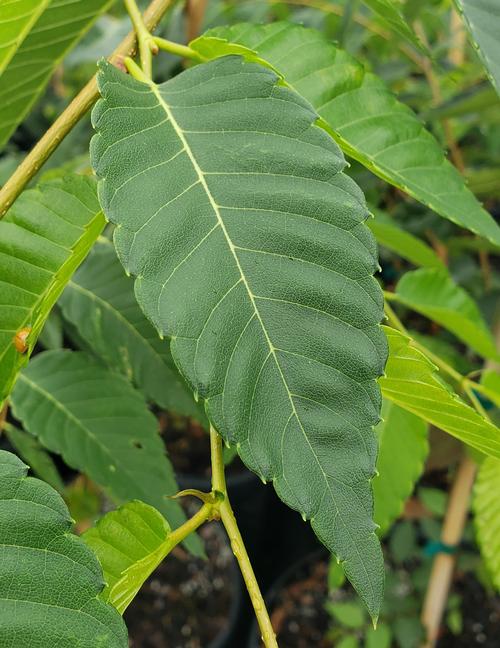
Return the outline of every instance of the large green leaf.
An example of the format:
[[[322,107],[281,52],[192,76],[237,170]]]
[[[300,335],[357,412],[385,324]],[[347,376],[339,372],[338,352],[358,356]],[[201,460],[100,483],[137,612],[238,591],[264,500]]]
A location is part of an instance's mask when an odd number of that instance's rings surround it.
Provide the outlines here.
[[[480,466],[473,493],[473,503],[474,517],[478,540],[483,558],[491,575],[496,588],[500,590],[500,500],[498,496],[500,485],[500,460],[487,457]]]
[[[39,16],[46,8],[51,0],[4,0],[0,6],[0,76],[7,65]]]
[[[47,351],[37,355],[20,376],[11,396],[14,415],[23,422],[25,428],[34,435],[50,450],[62,455],[67,464],[85,473],[108,492],[118,502],[138,498],[155,506],[176,526],[185,519],[178,503],[167,498],[178,490],[171,466],[165,455],[164,445],[158,433],[158,425],[140,393],[135,390],[123,376],[108,370],[84,353],[65,351]]]
[[[83,35],[99,15],[110,5],[113,0],[51,0],[47,3],[42,0],[37,3],[20,0],[13,12],[20,17],[24,10],[33,12],[33,8],[23,5],[36,5],[36,21],[30,19],[24,26],[24,30],[31,28],[28,34],[22,33],[25,38],[14,51],[9,49],[5,59],[8,63],[2,72],[0,64],[0,148],[4,145],[17,126],[24,118],[40,95],[55,69],[69,50]],[[0,47],[7,28],[0,19]],[[2,2],[0,13],[5,10]]]
[[[275,72],[237,57],[228,57],[190,69],[162,85],[140,83],[104,63],[98,78],[103,99],[94,108],[93,121],[98,133],[92,141],[91,158],[100,180],[99,195],[107,216],[116,224],[115,245],[126,270],[137,276],[135,290],[140,305],[162,334],[172,337],[172,355],[193,389],[205,402],[209,417],[226,441],[236,445],[245,463],[265,480],[272,480],[282,499],[310,520],[319,538],[337,555],[373,615],[377,615],[383,590],[383,562],[372,519],[370,480],[374,472],[377,442],[372,427],[379,419],[380,397],[375,379],[383,370],[387,348],[379,324],[382,314],[381,292],[372,274],[377,266],[374,238],[363,223],[368,214],[361,191],[342,171],[346,162],[334,141],[314,123],[317,117],[305,100],[281,85]]]
[[[384,327],[389,343],[389,358],[386,368],[386,375],[378,380],[384,397],[391,401],[482,452],[500,459],[500,430],[470,407],[453,392],[446,383],[440,380],[435,366],[422,352],[412,345],[412,339],[392,328]]]
[[[370,210],[375,217],[367,222],[369,227],[375,236],[380,245],[386,247],[401,257],[418,266],[443,268],[443,264],[441,260],[430,246],[420,239],[405,230],[392,218],[382,211],[370,206]]]
[[[385,399],[382,408],[382,420],[376,428],[379,441],[379,451],[377,461],[377,475],[373,481],[374,501],[374,520],[380,527],[379,533],[384,534],[388,531],[391,525],[402,513],[405,501],[411,494],[415,484],[422,472],[429,447],[427,439],[427,425],[421,418]]]
[[[498,354],[493,338],[477,306],[471,297],[459,286],[455,283],[446,270],[432,269],[421,269],[405,273],[396,286],[395,296],[399,302],[433,320],[453,333],[461,340],[485,357],[496,358]]]
[[[412,28],[408,24],[401,12],[401,4],[396,0],[361,0],[366,5],[375,13],[383,19],[391,28],[395,32],[411,43],[422,52],[428,54],[427,49],[419,39]]]
[[[62,646],[66,648],[126,648],[128,644],[126,627],[115,609],[97,598],[104,585],[102,571],[97,559],[83,541],[70,533],[72,522],[67,508],[60,496],[48,484],[26,476],[27,468],[15,455],[0,450],[0,542],[2,558],[0,564],[0,645],[11,648]]]
[[[50,311],[71,275],[85,257],[104,226],[104,219],[97,199],[94,181],[89,178],[75,175],[41,184],[35,189],[24,192],[0,223],[0,402],[8,395],[20,368],[27,362]],[[13,338],[22,330],[28,333],[25,352],[17,349]]]
[[[122,615],[143,584],[172,548],[169,542],[170,528],[164,517],[154,508],[139,501],[132,501],[102,517],[97,524],[86,532],[83,537],[86,543],[92,548],[102,565],[107,586],[101,595],[103,599],[113,605]]]
[[[346,153],[359,161],[375,174],[406,192],[444,217],[500,245],[500,228],[468,189],[462,177],[444,155],[441,146],[408,107],[398,101],[381,79],[364,69],[360,63],[330,42],[318,31],[291,24],[279,22],[261,26],[247,24],[216,28],[191,43],[191,47],[205,57],[223,56],[231,51],[232,42],[250,48],[250,57],[255,52],[283,75],[285,81],[312,104],[322,118],[321,124],[334,138]]]
[[[111,243],[107,239],[101,238],[85,262],[69,282],[59,301],[65,318],[73,324],[95,354],[111,367],[116,369],[132,380],[148,399],[169,410],[205,421],[203,408],[195,402],[191,391],[179,375],[170,353],[169,344],[161,340],[153,327],[144,316],[135,299],[133,281],[126,276]]]
[[[455,0],[457,7],[464,19],[471,36],[472,41],[484,64],[489,77],[500,96],[500,3],[496,0]]]

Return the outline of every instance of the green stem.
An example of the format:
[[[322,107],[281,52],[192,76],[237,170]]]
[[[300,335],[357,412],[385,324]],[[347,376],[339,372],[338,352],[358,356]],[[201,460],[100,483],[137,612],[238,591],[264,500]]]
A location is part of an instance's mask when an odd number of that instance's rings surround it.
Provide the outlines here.
[[[263,642],[266,648],[278,648],[277,642],[267,609],[258,584],[238,526],[228,497],[225,478],[222,448],[222,439],[215,429],[211,426],[210,430],[212,473],[212,487],[216,494],[221,493],[223,497],[218,506],[221,520],[228,534],[233,552],[237,560],[257,618]]]
[[[190,518],[179,527],[170,533],[168,540],[168,554],[171,550],[171,549],[180,543],[189,535],[205,522],[214,518],[214,510],[217,506],[212,502],[205,502],[193,517]]]
[[[208,60],[190,47],[159,37],[155,37],[154,41],[158,48],[180,57],[200,62]]]
[[[93,105],[99,97],[99,92],[97,87],[96,76],[94,76],[72,101],[39,141],[0,190],[0,218],[2,218],[24,188],[59,145],[62,141]],[[150,31],[155,27],[171,5],[173,0],[153,0],[144,14],[144,24]],[[119,64],[124,56],[132,54],[135,48],[136,38],[135,32],[130,32],[113,53],[109,59],[112,64]]]
[[[141,66],[142,70],[147,77],[152,78],[152,54],[158,53],[158,47],[155,42],[153,37],[145,24],[142,16],[135,0],[124,0],[126,8],[137,36]]]

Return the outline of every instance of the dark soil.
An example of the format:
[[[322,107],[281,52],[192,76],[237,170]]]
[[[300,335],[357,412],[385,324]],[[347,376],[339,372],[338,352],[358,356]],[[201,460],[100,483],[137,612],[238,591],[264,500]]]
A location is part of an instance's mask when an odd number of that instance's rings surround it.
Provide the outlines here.
[[[196,559],[181,548],[176,548],[148,580],[125,613],[124,617],[129,630],[129,646],[136,648],[208,648],[213,640],[227,629],[230,621],[232,603],[238,600],[238,582],[234,577],[236,568],[231,550],[224,534],[216,523],[203,525],[199,533],[204,540],[208,561]]]
[[[481,646],[485,648],[497,648],[500,644],[500,597],[488,594],[472,573],[468,573],[461,578],[456,580],[452,591],[462,597],[461,611],[463,620],[462,632],[458,636],[453,635],[448,629],[438,642],[437,648],[464,648],[472,646]]]

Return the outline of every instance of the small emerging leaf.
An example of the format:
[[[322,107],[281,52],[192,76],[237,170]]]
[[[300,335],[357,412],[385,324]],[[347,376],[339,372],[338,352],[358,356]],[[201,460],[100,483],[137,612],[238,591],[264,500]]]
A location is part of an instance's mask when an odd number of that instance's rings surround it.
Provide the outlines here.
[[[140,501],[132,501],[107,514],[83,535],[83,539],[95,552],[103,568],[106,586],[100,597],[111,604],[122,614],[149,576],[165,557],[171,549],[169,541],[170,528],[164,517],[154,508]]]

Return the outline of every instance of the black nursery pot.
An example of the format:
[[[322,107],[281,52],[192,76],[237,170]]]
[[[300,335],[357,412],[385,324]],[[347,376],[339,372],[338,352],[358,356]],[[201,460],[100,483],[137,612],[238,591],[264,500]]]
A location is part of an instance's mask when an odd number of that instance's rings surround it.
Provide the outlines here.
[[[242,583],[238,568],[225,533],[220,525],[214,522],[202,526],[200,531],[209,560],[197,559],[180,546],[172,552],[148,580],[123,616],[129,629],[130,647],[135,648],[234,648],[238,643],[237,637],[242,609]]]
[[[328,552],[322,548],[307,555],[284,570],[269,589],[265,597],[266,606],[269,613],[273,618],[273,612],[284,603],[283,596],[289,586],[295,586],[294,594],[297,598],[297,604],[294,608],[287,599],[286,605],[291,618],[290,623],[285,619],[285,626],[289,625],[291,629],[285,628],[282,634],[288,639],[278,635],[278,639],[282,648],[293,648],[306,646],[310,648],[319,646],[328,629],[328,617],[324,607],[327,591]],[[255,619],[251,627],[247,644],[247,648],[260,648],[261,644],[259,627]],[[309,583],[315,583],[315,587],[309,588]],[[301,643],[293,642],[296,636]]]

